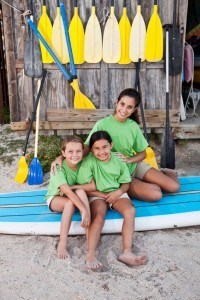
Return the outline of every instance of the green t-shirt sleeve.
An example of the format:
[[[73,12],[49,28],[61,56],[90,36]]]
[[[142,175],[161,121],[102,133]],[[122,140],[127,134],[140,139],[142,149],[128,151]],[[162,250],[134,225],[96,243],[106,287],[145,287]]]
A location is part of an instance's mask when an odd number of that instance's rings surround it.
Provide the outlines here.
[[[77,179],[77,183],[80,184],[85,184],[91,182],[91,181],[93,177],[92,169],[92,165],[89,159],[86,157],[82,163],[80,168],[78,172]]]
[[[57,173],[55,175],[51,175],[51,179],[50,177],[51,183],[52,183],[54,187],[58,189],[61,185],[66,184],[68,184],[66,178],[65,174],[63,169],[61,169],[61,170],[57,168]]]
[[[148,143],[145,138],[138,124],[137,123],[136,130],[136,137],[134,141],[133,149],[138,153],[145,150],[148,146]]]
[[[131,182],[131,178],[129,170],[126,164],[126,163],[123,162],[119,160],[121,165],[121,169],[120,174],[118,181],[120,184],[125,183],[129,183]]]

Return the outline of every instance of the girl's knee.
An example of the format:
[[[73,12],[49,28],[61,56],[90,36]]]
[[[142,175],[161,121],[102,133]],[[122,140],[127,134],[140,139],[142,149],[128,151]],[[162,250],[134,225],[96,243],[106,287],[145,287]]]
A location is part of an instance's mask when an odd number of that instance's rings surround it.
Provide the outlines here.
[[[105,222],[105,217],[101,214],[97,214],[93,221],[93,223],[97,223],[99,225],[103,226]]]
[[[153,191],[151,197],[151,201],[154,202],[158,201],[162,199],[162,191],[159,189],[157,189]]]
[[[170,183],[170,186],[168,190],[168,192],[173,193],[175,193],[179,191],[180,187],[180,183],[177,181],[178,182],[174,181],[171,185]]]
[[[124,209],[124,218],[131,218],[131,219],[135,218],[135,210],[134,206],[130,206],[132,207],[128,207],[125,211]]]
[[[65,203],[65,208],[73,210],[75,210],[75,205],[72,203],[74,202],[68,201]]]

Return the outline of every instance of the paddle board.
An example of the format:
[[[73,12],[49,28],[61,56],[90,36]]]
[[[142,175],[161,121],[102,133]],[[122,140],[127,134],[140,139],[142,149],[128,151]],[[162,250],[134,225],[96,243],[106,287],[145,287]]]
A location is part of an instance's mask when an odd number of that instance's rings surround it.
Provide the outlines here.
[[[174,194],[164,194],[162,199],[158,202],[146,202],[135,200],[133,202],[136,209],[136,214],[135,231],[141,231],[152,230],[190,226],[200,225],[200,176],[188,177],[180,178],[181,186],[179,192]],[[37,191],[20,192],[0,194],[0,233],[7,234],[36,235],[59,235],[60,229],[61,214],[51,212],[47,206],[44,197],[46,190],[35,190]],[[117,233],[121,232],[123,220],[122,216],[117,211],[108,210],[104,227],[103,228],[102,233]],[[84,234],[84,229],[80,226],[81,216],[77,210],[72,218],[72,222],[69,234],[74,235]]]

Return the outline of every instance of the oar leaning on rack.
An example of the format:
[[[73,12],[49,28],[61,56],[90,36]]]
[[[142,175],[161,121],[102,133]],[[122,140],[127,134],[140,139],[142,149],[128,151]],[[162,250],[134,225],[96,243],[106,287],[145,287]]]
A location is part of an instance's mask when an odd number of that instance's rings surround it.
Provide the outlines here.
[[[76,105],[77,106],[73,106],[78,109],[95,109],[95,107],[89,98],[88,98],[80,91],[79,86],[77,81],[77,77],[75,78],[62,64],[54,52],[45,40],[37,28],[32,20],[28,19],[27,20],[27,21],[31,29],[32,29],[34,33],[37,37],[42,43],[46,49],[51,55],[61,71],[66,78],[67,80],[74,90],[75,94],[74,99],[74,103],[82,104],[80,106]]]

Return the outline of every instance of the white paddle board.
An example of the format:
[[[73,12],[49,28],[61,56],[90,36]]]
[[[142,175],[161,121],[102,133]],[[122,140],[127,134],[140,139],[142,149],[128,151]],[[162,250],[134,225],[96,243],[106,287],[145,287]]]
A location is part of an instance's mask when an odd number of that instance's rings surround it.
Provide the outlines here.
[[[158,202],[146,202],[135,200],[133,202],[136,209],[136,222],[135,230],[138,231],[155,230],[160,229],[180,227],[200,225],[200,176],[190,177],[180,178],[181,187],[178,193],[172,194],[164,194],[162,199]],[[0,233],[7,234],[36,235],[59,235],[60,229],[61,214],[51,212],[46,204],[44,197],[46,190],[38,190],[36,191],[21,192],[0,194]],[[108,210],[104,227],[103,228],[102,233],[117,233],[121,232],[123,220],[122,216],[117,211]],[[77,235],[86,233],[80,225],[81,218],[79,213],[77,210],[72,218],[72,222],[69,235]]]

